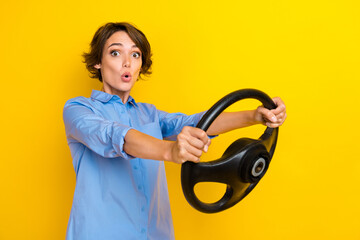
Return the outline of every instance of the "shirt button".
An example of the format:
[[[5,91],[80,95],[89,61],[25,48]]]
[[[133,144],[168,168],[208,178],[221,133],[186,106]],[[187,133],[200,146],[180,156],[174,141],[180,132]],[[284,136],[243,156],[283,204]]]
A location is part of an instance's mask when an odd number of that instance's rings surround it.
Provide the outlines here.
[[[145,233],[146,230],[143,228],[141,229],[141,233]]]
[[[136,170],[139,168],[136,166],[132,167]]]
[[[143,206],[141,209],[142,213],[143,212],[145,211],[145,207]]]
[[[138,185],[138,189],[141,190],[142,189],[141,185]]]

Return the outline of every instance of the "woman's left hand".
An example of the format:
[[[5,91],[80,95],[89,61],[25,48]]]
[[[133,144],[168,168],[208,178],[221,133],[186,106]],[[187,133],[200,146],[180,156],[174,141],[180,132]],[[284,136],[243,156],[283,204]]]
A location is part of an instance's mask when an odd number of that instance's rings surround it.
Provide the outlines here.
[[[276,97],[272,99],[276,105],[276,109],[272,109],[272,110],[267,109],[262,106],[259,106],[255,111],[255,121],[263,124],[269,127],[274,128],[281,126],[284,122],[287,116],[286,112],[286,108],[284,102],[278,97]]]

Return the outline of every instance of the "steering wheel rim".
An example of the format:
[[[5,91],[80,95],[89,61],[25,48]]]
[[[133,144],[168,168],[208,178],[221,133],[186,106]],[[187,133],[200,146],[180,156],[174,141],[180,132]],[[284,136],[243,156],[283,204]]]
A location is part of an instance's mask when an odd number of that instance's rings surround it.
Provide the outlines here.
[[[219,212],[231,207],[240,201],[250,193],[265,174],[274,153],[276,145],[278,133],[278,128],[267,128],[259,139],[243,138],[239,139],[229,146],[221,158],[213,161],[200,163],[186,162],[182,164],[181,175],[181,179],[183,191],[185,197],[191,206],[200,211],[206,213],[214,213]],[[241,100],[250,98],[259,100],[266,109],[276,109],[276,105],[268,95],[261,91],[254,89],[242,89],[233,92],[227,95],[214,104],[204,115],[197,125],[198,127],[206,132],[214,120],[227,108],[231,105]],[[221,199],[213,203],[205,203],[198,199],[194,191],[194,186],[200,182],[219,182],[227,185],[225,193]],[[251,172],[255,169],[254,164],[260,164],[263,168],[258,176],[248,176],[249,166],[252,167]],[[251,159],[254,158],[259,162],[251,163],[243,163],[245,160],[240,159]],[[239,172],[241,167],[241,177],[239,179]]]

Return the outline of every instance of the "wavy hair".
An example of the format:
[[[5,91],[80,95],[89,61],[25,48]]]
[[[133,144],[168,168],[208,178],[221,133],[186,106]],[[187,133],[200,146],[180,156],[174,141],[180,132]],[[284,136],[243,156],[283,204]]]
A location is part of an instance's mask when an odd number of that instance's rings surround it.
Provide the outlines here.
[[[104,46],[106,42],[115,32],[122,31],[126,32],[134,43],[140,49],[142,58],[142,64],[139,76],[146,75],[150,75],[151,73],[152,58],[151,48],[149,43],[144,33],[129,23],[125,22],[109,22],[99,28],[96,32],[90,44],[90,51],[87,53],[83,53],[84,61],[86,67],[90,73],[90,78],[98,78],[102,83],[102,78],[100,70],[93,67],[97,64],[101,63],[103,51]]]

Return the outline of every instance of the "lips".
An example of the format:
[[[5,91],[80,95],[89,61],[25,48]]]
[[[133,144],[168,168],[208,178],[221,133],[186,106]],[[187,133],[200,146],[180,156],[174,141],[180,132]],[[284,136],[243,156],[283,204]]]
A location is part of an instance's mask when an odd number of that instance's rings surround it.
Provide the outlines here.
[[[132,78],[131,74],[129,73],[131,72],[125,72],[125,73],[121,75],[121,77],[122,81],[126,82],[130,82]]]

